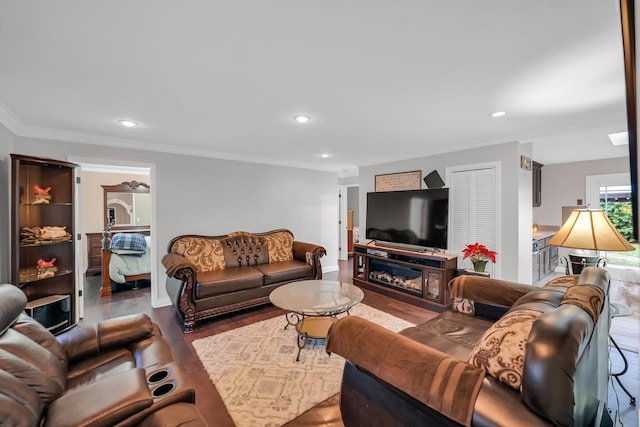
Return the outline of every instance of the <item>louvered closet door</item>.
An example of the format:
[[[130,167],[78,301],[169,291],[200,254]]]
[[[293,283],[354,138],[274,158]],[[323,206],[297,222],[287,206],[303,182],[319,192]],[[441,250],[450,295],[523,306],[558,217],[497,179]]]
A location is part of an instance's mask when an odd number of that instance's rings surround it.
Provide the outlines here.
[[[458,268],[472,268],[470,259],[462,260],[462,251],[467,244],[478,242],[484,245],[491,250],[496,250],[497,246],[496,235],[497,226],[496,221],[496,174],[494,168],[454,171],[450,175],[449,237],[450,235],[449,252],[459,256]],[[497,264],[487,263],[487,271],[494,277],[493,273]]]

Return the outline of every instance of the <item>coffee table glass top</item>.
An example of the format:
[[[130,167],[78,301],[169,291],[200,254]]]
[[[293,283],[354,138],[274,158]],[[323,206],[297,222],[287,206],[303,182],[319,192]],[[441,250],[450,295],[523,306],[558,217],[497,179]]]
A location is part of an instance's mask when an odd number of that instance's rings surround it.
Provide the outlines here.
[[[329,316],[345,312],[362,300],[364,295],[361,289],[348,283],[335,281],[321,280],[305,280],[287,284],[279,287],[272,292],[269,297],[274,305],[284,310],[310,316]]]

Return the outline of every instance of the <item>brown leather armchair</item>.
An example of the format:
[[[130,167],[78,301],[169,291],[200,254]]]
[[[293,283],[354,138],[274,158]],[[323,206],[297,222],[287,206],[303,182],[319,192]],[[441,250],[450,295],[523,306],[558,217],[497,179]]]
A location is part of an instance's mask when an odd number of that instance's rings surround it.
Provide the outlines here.
[[[168,345],[157,326],[144,313],[106,320],[92,326],[78,327],[56,337],[24,312],[27,300],[21,289],[9,284],[0,284],[0,425],[31,426],[124,426],[143,425],[205,426],[204,422],[194,405],[195,393],[190,381],[180,365],[174,360]]]

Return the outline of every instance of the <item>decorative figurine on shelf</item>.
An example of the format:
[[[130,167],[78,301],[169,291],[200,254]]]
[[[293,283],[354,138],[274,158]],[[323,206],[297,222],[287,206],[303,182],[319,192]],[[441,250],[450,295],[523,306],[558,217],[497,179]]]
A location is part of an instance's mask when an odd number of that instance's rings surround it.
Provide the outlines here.
[[[40,187],[37,183],[35,186],[34,184],[34,200],[33,204],[46,204],[50,203],[51,196],[49,193],[52,187],[48,187],[44,189]]]
[[[484,272],[488,261],[495,263],[496,261],[495,255],[497,255],[497,252],[488,250],[485,246],[477,242],[474,244],[468,244],[462,252],[464,253],[463,259],[470,258],[472,262],[474,267],[474,271],[479,272]]]
[[[58,269],[54,264],[56,260],[55,257],[48,261],[44,261],[41,257],[37,262],[37,279],[43,279],[54,276]]]

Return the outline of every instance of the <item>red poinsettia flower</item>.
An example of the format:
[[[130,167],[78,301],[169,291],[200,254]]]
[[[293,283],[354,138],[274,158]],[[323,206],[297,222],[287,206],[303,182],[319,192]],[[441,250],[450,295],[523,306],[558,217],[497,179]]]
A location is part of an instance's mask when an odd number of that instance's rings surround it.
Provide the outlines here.
[[[495,264],[496,260],[495,255],[497,255],[497,252],[489,250],[483,245],[477,242],[474,244],[468,244],[462,252],[464,253],[463,259],[469,258],[473,261],[488,260]]]

